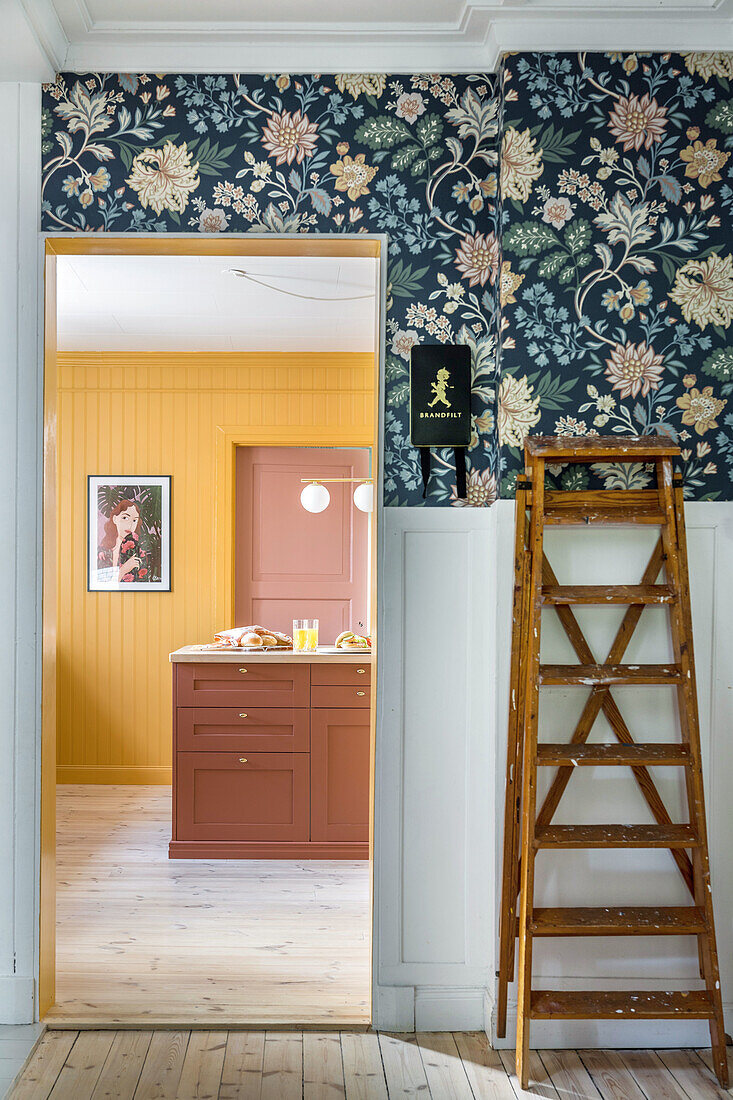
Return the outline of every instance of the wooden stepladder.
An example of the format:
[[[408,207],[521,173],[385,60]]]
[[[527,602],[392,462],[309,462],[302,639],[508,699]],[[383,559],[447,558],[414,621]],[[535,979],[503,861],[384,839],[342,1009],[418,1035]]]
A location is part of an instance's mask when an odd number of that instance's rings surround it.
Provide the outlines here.
[[[498,984],[497,1035],[506,1034],[507,992],[518,954],[516,1068],[523,1089],[528,1087],[529,1022],[534,1019],[708,1019],[715,1070],[722,1087],[727,1087],[727,1062],[713,912],[703,790],[682,486],[671,465],[680,448],[658,437],[595,437],[529,437],[525,444],[526,473],[517,482],[513,621]],[[696,936],[702,989],[686,991],[553,991],[532,989],[532,952],[535,937],[654,936],[687,935]],[[536,908],[534,896],[535,859],[543,849],[612,848],[668,848],[691,895],[691,906]],[[543,551],[545,525],[644,524],[659,526],[660,537],[638,585],[560,585]],[[551,821],[576,766],[629,766],[656,824],[641,825],[556,825]],[[668,743],[635,742],[611,692],[613,685],[668,684],[676,688],[681,731],[680,741]],[[653,464],[658,487],[646,490],[546,491],[544,464],[599,461]],[[569,742],[547,744],[538,740],[539,703],[542,685],[579,685],[592,689]],[[674,664],[628,665],[622,659],[645,607],[662,604],[669,609]],[[571,606],[610,603],[628,605],[604,663],[598,664]],[[547,665],[540,662],[541,608],[553,607],[578,658],[578,665]],[[673,823],[648,768],[665,765],[684,768],[689,821]],[[591,727],[602,711],[617,741],[589,745]],[[537,809],[537,780],[539,767],[557,768],[541,807]]]

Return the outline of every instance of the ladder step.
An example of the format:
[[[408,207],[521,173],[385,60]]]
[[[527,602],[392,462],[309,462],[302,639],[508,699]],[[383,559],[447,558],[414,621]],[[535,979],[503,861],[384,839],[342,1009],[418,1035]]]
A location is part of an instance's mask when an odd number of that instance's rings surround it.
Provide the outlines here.
[[[536,848],[594,848],[598,847],[681,848],[699,847],[699,841],[696,831],[691,825],[674,825],[555,825],[536,828],[534,844]]]
[[[684,765],[690,761],[689,746],[682,744],[655,743],[651,744],[622,744],[618,743],[602,744],[543,743],[537,746],[537,763],[541,766],[590,766],[605,765],[609,766]]]
[[[714,1015],[712,995],[707,990],[685,992],[649,991],[559,991],[542,990],[531,992],[530,1013],[531,1019],[606,1019],[629,1018],[667,1019],[678,1018],[707,1019]]]
[[[592,686],[609,685],[627,685],[673,684],[681,682],[681,668],[677,665],[658,665],[654,664],[636,665],[580,665],[541,665],[539,683],[546,686],[573,685]]]
[[[627,436],[530,436],[525,439],[525,449],[528,454],[549,459],[560,459],[587,463],[593,461],[630,461],[637,462],[654,458],[679,455],[679,446],[670,438],[657,435]]]
[[[549,491],[544,494],[544,523],[551,525],[582,525],[590,523],[631,524],[662,524],[666,519],[655,490],[622,491],[612,490],[592,491]]]
[[[645,935],[682,935],[703,933],[706,929],[703,910],[698,907],[591,907],[587,908],[538,908],[533,910],[530,928],[534,935],[547,937],[558,936],[608,936]]]
[[[623,585],[607,586],[585,585],[548,585],[542,587],[542,603],[552,605],[577,604],[667,604],[675,602],[675,595],[669,585]]]

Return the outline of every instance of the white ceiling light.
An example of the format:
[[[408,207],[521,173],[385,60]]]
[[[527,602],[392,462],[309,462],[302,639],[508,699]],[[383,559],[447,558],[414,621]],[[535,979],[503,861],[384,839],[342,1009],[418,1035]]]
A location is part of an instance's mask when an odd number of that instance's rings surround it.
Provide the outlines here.
[[[301,503],[305,510],[315,514],[322,512],[327,508],[330,502],[330,494],[327,488],[323,485],[317,482],[311,482],[304,487],[300,495]]]
[[[353,498],[355,506],[363,512],[370,513],[373,509],[373,484],[368,482],[363,482],[357,486],[354,491]]]

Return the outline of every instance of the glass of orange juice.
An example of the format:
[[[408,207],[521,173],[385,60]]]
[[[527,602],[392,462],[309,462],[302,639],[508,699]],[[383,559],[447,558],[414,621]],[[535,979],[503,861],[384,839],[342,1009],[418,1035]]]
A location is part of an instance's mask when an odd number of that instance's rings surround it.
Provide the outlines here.
[[[305,620],[305,626],[306,642],[305,649],[310,652],[315,652],[318,644],[319,624],[319,619]]]
[[[303,619],[293,620],[293,647],[294,651],[299,651],[303,652],[307,650],[308,646],[307,625],[308,620]]]

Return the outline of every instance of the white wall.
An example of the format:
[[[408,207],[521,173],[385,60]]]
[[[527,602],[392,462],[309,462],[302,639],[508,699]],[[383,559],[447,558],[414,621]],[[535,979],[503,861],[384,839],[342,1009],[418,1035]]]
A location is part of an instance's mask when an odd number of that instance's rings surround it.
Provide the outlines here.
[[[40,595],[39,586],[40,536],[40,412],[37,335],[37,272],[40,164],[40,85],[0,83],[0,258],[0,436],[3,460],[0,466],[0,696],[2,711],[0,722],[0,1023],[27,1022],[33,1018],[33,980],[36,945],[38,868],[36,850],[38,733],[40,726]]]
[[[379,646],[381,703],[378,719],[375,889],[377,904],[377,1027],[406,1029],[477,1028],[484,1024],[485,995],[493,969],[494,909],[492,870],[496,823],[493,776],[495,737],[495,510],[390,508],[384,510],[384,572],[380,593],[383,628]]]

